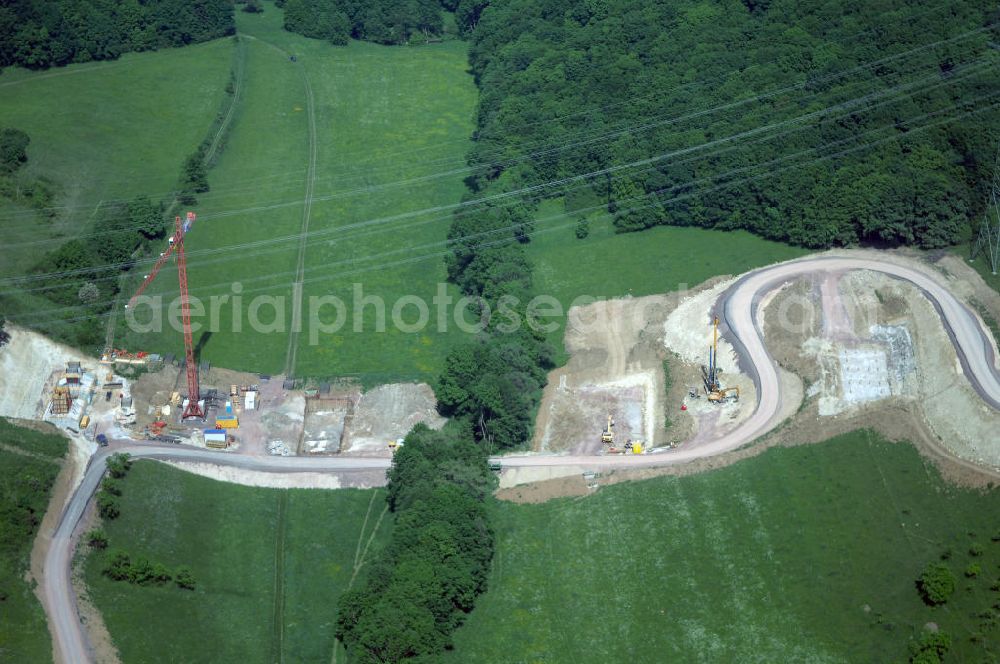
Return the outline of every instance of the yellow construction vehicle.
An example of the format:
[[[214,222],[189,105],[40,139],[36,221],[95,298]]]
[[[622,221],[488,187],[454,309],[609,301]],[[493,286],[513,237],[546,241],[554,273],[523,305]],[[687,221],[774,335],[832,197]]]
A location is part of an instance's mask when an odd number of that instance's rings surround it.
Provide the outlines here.
[[[614,440],[614,431],[613,433],[614,422],[612,416],[609,414],[607,418],[607,424],[606,429],[602,431],[601,438],[602,443],[607,444],[613,444]]]
[[[708,395],[708,401],[712,403],[720,403],[728,400],[739,401],[740,395],[739,387],[730,387],[711,392]]]

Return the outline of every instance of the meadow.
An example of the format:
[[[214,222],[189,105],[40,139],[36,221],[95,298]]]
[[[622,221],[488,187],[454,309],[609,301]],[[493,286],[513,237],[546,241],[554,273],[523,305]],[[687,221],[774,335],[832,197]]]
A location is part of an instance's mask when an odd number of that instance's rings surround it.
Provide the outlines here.
[[[217,482],[149,461],[136,462],[122,483],[121,516],[103,523],[110,547],[172,567],[188,565],[197,583],[194,592],[173,586],[138,586],[103,576],[105,552],[86,551],[85,574],[89,597],[101,612],[123,662],[288,662],[329,661],[333,654],[335,609],[338,596],[353,583],[363,581],[366,561],[389,536],[390,518],[379,518],[385,506],[383,491],[346,489],[333,491],[261,489]]]
[[[686,289],[717,275],[737,275],[755,268],[805,255],[807,250],[763,239],[744,231],[723,232],[698,228],[659,226],[634,233],[615,233],[611,216],[602,210],[586,214],[590,233],[582,239],[575,236],[576,220],[581,215],[566,206],[562,198],[546,201],[540,206],[536,231],[527,249],[534,266],[534,281],[538,292],[555,297],[566,312],[577,297],[612,298],[630,295],[636,297]],[[549,335],[549,340],[558,350],[563,359],[564,318],[555,320],[560,326]]]
[[[245,302],[260,294],[287,298],[281,314],[283,330],[289,330],[292,291],[302,251],[303,298],[334,294],[351,304],[354,283],[391,304],[403,294],[431,298],[445,277],[441,254],[450,215],[411,215],[413,211],[456,203],[463,192],[462,169],[471,131],[476,92],[466,69],[466,44],[449,42],[416,48],[382,47],[356,41],[340,48],[281,30],[281,12],[269,4],[263,15],[238,14],[238,29],[246,47],[245,77],[234,125],[209,180],[213,190],[199,197],[197,226],[187,241],[192,294],[202,297],[230,293],[233,281],[241,284]],[[355,332],[351,319],[340,335],[325,335],[313,346],[305,332],[300,336],[293,371],[300,376],[354,375],[368,382],[404,377],[431,377],[437,370],[455,334],[432,332],[424,335],[374,334],[374,309],[369,309],[361,332]],[[203,357],[224,366],[278,373],[285,368],[288,334],[253,332],[244,318],[243,332],[233,333],[232,308],[223,307],[219,331],[204,340]],[[160,335],[132,336],[130,343],[179,352],[181,338],[172,330]],[[155,292],[175,293],[177,277],[163,272]],[[306,199],[311,199],[307,241],[299,247]],[[275,311],[265,306],[260,319],[273,320]],[[240,243],[260,242],[259,246],[241,252]],[[310,127],[310,104],[314,115],[314,131]]]
[[[233,40],[225,39],[179,49],[168,49],[153,53],[127,54],[116,61],[81,64],[38,73],[8,68],[0,78],[0,127],[17,127],[30,135],[29,160],[20,175],[27,180],[41,178],[51,182],[56,194],[54,216],[50,219],[30,208],[0,198],[0,228],[5,236],[0,248],[0,279],[25,274],[43,255],[71,237],[97,243],[101,239],[91,237],[96,210],[101,203],[145,195],[156,201],[167,198],[175,187],[183,160],[206,135],[222,102],[233,56]],[[36,293],[2,285],[0,295],[8,316],[31,323],[56,306]]]
[[[0,125],[22,126],[33,138],[27,175],[49,178],[61,187],[55,221],[38,221],[34,212],[6,202],[0,214],[11,242],[0,254],[0,276],[20,274],[77,228],[89,229],[99,202],[145,194],[159,201],[175,186],[181,162],[207,134],[221,109],[230,68],[241,69],[236,106],[208,176],[212,191],[198,195],[198,222],[186,241],[191,293],[209,304],[211,296],[231,296],[219,309],[217,332],[195,331],[200,358],[237,369],[311,377],[352,376],[366,384],[437,377],[447,351],[465,338],[454,323],[441,330],[433,309],[426,330],[406,334],[391,324],[392,305],[405,295],[431,302],[446,278],[443,260],[452,207],[462,199],[477,93],[467,69],[467,44],[455,40],[415,47],[385,47],[357,41],[340,48],[283,31],[281,11],[266,2],[264,14],[237,13],[239,40],[225,39],[183,49],[126,55],[120,61],[80,65],[46,73],[6,72],[1,82],[10,101],[0,106]],[[578,295],[615,296],[668,290],[721,273],[734,273],[802,253],[746,235],[662,227],[634,235],[614,235],[607,215],[592,215],[590,238],[575,239],[561,199],[543,203],[530,253],[536,268],[536,290],[568,304]],[[135,332],[118,316],[117,346],[163,353],[182,353],[182,336],[167,324],[158,332]],[[339,332],[309,336],[309,299],[333,294],[347,304],[347,319]],[[55,306],[34,294],[6,292],[11,317],[29,322]],[[147,292],[164,297],[163,315],[178,291],[176,271],[170,262]],[[259,294],[280,299],[277,308],[266,303],[256,312],[263,323],[277,321],[269,333],[250,329],[248,303]],[[295,287],[302,267],[303,332],[289,340]],[[355,308],[356,291],[385,301],[386,330],[376,332],[377,307]],[[128,297],[149,268],[136,267],[122,290]],[[336,313],[327,305],[318,318],[329,323]],[[416,310],[407,307],[402,318],[412,323]],[[454,300],[459,295],[453,285],[442,286]],[[139,309],[137,319],[145,323],[150,311]],[[244,301],[240,308],[232,306],[237,293]],[[561,331],[550,337],[561,348]]]
[[[416,296],[430,304],[445,276],[443,259],[452,206],[461,200],[477,90],[466,70],[466,44],[453,41],[416,47],[388,47],[353,41],[342,48],[282,31],[280,12],[270,7],[261,15],[237,14],[238,28],[246,49],[245,78],[233,128],[209,180],[213,190],[199,197],[199,222],[187,241],[191,292],[204,299],[233,294],[232,283],[239,282],[244,305],[257,294],[283,298],[280,310],[265,304],[260,310],[260,321],[281,320],[274,332],[251,331],[245,310],[236,333],[232,306],[221,305],[218,330],[201,338],[202,357],[222,366],[273,373],[289,369],[298,377],[348,376],[367,384],[437,377],[447,350],[464,338],[453,323],[440,330],[433,308],[425,331],[405,334],[391,324],[392,305],[402,296]],[[661,227],[636,235],[614,235],[608,217],[595,214],[590,238],[577,241],[571,228],[552,228],[572,222],[560,199],[542,204],[538,231],[528,251],[536,265],[536,289],[568,304],[578,295],[615,296],[672,290],[679,285],[800,255],[801,251],[744,234]],[[309,298],[331,295],[347,304],[347,318],[340,331],[308,338]],[[293,290],[302,251],[303,333],[297,337],[294,367],[287,361]],[[169,329],[162,334],[127,335],[128,345],[178,353],[182,350],[180,335]],[[355,308],[355,289],[385,301],[386,330],[376,332],[376,307]],[[150,292],[176,293],[176,276],[165,271]],[[299,247],[306,199],[312,200],[304,246]],[[329,305],[318,316],[326,324],[336,313]],[[309,100],[315,113],[315,131],[310,131]],[[415,321],[415,309],[406,309],[403,319]],[[446,292],[457,300],[455,287],[446,285]],[[561,347],[559,332],[551,339]]]
[[[718,471],[680,478],[667,477],[606,487],[584,499],[560,499],[537,505],[499,504],[495,524],[499,538],[489,589],[455,637],[454,662],[761,661],[905,661],[908,645],[930,621],[953,638],[948,661],[996,661],[1000,646],[996,583],[1000,548],[1000,490],[979,491],[950,486],[910,444],[888,442],[862,430],[818,445],[775,449]],[[933,609],[922,602],[914,585],[925,565],[943,558],[958,580],[956,593],[947,604]],[[980,563],[983,572],[972,579],[963,573],[971,563]],[[992,615],[993,628],[982,630],[983,615]]]
[[[51,642],[42,607],[24,576],[28,569],[33,539],[49,501],[51,487],[60,469],[59,462],[68,450],[66,440],[59,435],[19,427],[0,417],[0,660],[12,662],[52,662]]]

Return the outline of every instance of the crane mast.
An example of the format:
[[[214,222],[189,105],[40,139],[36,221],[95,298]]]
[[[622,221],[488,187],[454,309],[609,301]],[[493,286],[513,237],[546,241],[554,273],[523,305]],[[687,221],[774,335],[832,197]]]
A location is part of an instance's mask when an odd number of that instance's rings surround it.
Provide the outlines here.
[[[718,350],[718,327],[719,321],[718,317],[714,317],[713,322],[713,342],[709,349],[708,367],[704,367],[704,379],[706,392],[711,393],[719,391],[720,385],[718,379],[717,354]]]
[[[200,401],[198,369],[195,364],[190,314],[190,305],[184,245],[185,234],[190,230],[196,218],[194,212],[188,212],[183,223],[180,216],[175,217],[175,230],[169,241],[169,247],[159,258],[136,292],[130,300],[126,308],[133,306],[138,298],[155,278],[163,265],[172,255],[176,253],[181,303],[182,322],[185,350],[185,365],[188,388],[188,400],[182,414],[182,419],[195,418],[204,419],[205,413]]]

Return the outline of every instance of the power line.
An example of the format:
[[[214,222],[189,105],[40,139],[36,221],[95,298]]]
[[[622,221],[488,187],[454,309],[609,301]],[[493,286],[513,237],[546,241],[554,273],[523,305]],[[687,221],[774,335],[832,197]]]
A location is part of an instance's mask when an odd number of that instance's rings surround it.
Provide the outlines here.
[[[496,164],[502,168],[506,168],[526,160],[535,159],[569,149],[615,139],[632,133],[648,131],[660,127],[704,116],[708,114],[741,107],[747,104],[774,98],[792,91],[799,90],[855,74],[899,60],[904,60],[917,53],[948,44],[959,42],[982,33],[1000,24],[990,24],[952,37],[921,45],[908,50],[843,70],[807,79],[795,84],[710,108],[692,112],[679,116],[655,119],[638,126],[626,126],[601,134],[602,128],[592,129],[592,135],[583,137],[575,143],[568,143],[525,154]],[[460,172],[468,172],[485,166],[485,163],[456,169]],[[91,204],[80,205],[79,208],[88,209],[95,207]],[[48,210],[72,209],[55,207]],[[520,147],[531,149],[532,144]],[[112,202],[127,202],[124,200],[116,200]],[[494,151],[494,155],[499,155],[499,151]],[[290,186],[299,182],[289,182]],[[534,147],[543,144],[539,141]],[[489,157],[489,153],[480,156]],[[365,177],[361,175],[353,177]]]
[[[997,275],[1000,264],[1000,199],[1000,149],[999,145],[983,218],[979,227],[979,233],[970,258],[970,262],[974,261],[981,252],[987,255],[992,274]]]
[[[791,169],[811,166],[885,143],[890,142],[970,116],[1000,108],[1000,102],[979,108],[918,127],[911,128],[905,135],[896,134],[868,143],[818,157],[810,162],[793,164],[779,168],[766,170],[756,175],[677,196],[664,201],[655,198],[669,190],[674,191],[690,188],[691,183],[654,191],[648,194],[623,201],[627,203],[642,200],[654,199],[651,203],[622,209],[622,212],[632,212],[656,206],[665,207],[709,193],[772,177]],[[356,268],[303,280],[302,284],[319,282],[384,269],[384,264],[380,262],[374,265]],[[817,151],[813,148],[794,155],[788,155],[767,163],[735,169],[724,176],[770,166]],[[449,251],[445,250],[394,261],[393,266],[397,267],[447,255]],[[109,312],[95,316],[91,314],[65,319],[51,319],[42,322],[66,323],[108,317]],[[476,244],[479,249],[517,242],[513,236]],[[283,283],[249,289],[243,289],[240,294],[261,293],[288,286]],[[85,304],[69,307],[31,312],[35,315],[83,309]],[[564,218],[583,212],[599,209],[604,206],[590,208],[554,215],[542,221]],[[573,223],[529,232],[528,237],[571,227]],[[409,251],[405,248],[381,255],[365,257],[366,261],[381,259],[388,255]],[[962,105],[968,106],[983,100],[997,96],[1000,92],[994,92]],[[912,118],[908,122],[940,114],[945,111],[939,111]],[[282,275],[281,272],[254,278],[259,280]],[[476,235],[483,236],[497,233],[498,228]],[[232,284],[220,283],[208,287],[225,287]],[[329,264],[310,268],[328,270]],[[702,182],[713,180],[720,176],[714,176],[697,181]],[[879,130],[891,129],[896,125],[888,125]],[[433,244],[440,246],[448,245],[448,241]],[[841,143],[857,138],[852,137],[836,142]],[[337,264],[343,264],[357,261],[345,260]],[[512,225],[499,230],[511,231]],[[204,294],[200,297],[212,297],[214,294]],[[421,249],[428,248],[434,245],[424,245]]]
[[[477,211],[480,206],[519,200],[522,195],[564,185],[589,186],[590,180],[603,175],[626,172],[632,175],[650,170],[663,160],[692,155],[696,156],[672,163],[677,165],[697,159],[707,159],[740,147],[743,140],[772,140],[806,128],[802,124],[804,120],[826,116],[834,111],[845,110],[848,116],[857,112],[855,107],[867,104],[866,111],[888,103],[896,103],[895,94],[903,92],[903,99],[939,86],[953,84],[975,74],[986,65],[986,58],[962,66],[948,78],[942,79],[936,74],[842,102],[829,107],[767,125],[633,162],[543,183],[522,189],[454,204],[407,212],[392,216],[362,221],[309,233],[310,239],[333,235],[341,235],[349,230],[401,221],[409,222],[426,214],[455,211],[459,214]],[[298,234],[291,235],[216,248],[188,251],[188,257],[223,254],[231,254],[235,258],[247,258],[247,250],[256,249],[248,255],[256,255],[281,250],[280,244],[301,241]],[[128,263],[121,263],[0,279],[0,284],[17,285],[60,277],[95,274],[126,267]],[[723,150],[716,149],[705,154],[697,154],[706,148],[732,144]],[[768,135],[767,131],[791,125],[790,130]],[[444,216],[417,223],[426,223],[451,218]],[[98,281],[118,278],[113,275],[94,279]],[[136,266],[142,266],[156,259],[136,262]],[[202,219],[210,219],[220,215],[204,215]],[[634,171],[637,166],[646,166],[646,170]],[[921,88],[921,84],[928,81],[933,85]],[[220,213],[227,216],[243,211]],[[201,260],[192,265],[210,264]],[[59,286],[48,286],[38,290],[52,289]]]

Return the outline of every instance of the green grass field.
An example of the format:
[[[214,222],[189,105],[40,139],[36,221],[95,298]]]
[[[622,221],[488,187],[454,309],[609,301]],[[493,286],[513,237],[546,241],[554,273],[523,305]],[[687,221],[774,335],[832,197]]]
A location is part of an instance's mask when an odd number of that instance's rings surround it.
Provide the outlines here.
[[[104,553],[91,553],[84,564],[89,595],[102,614],[124,662],[330,662],[334,649],[333,629],[337,597],[350,585],[358,561],[367,560],[388,538],[390,518],[378,519],[384,508],[384,492],[346,489],[337,491],[260,489],[221,483],[144,460],[135,464],[123,483],[122,516],[103,525],[111,546],[171,567],[190,565],[199,586],[192,592],[170,587],[136,586],[109,580],[101,574]],[[355,584],[362,579],[366,568],[361,564]],[[370,539],[368,555],[362,555]]]
[[[463,337],[452,321],[442,332],[431,301],[445,277],[442,252],[452,213],[442,208],[458,202],[464,190],[464,157],[468,147],[477,92],[466,70],[466,45],[456,41],[417,47],[385,47],[359,42],[341,48],[282,31],[280,12],[269,5],[263,15],[238,14],[238,26],[247,46],[246,77],[234,127],[210,180],[213,190],[200,198],[198,228],[187,241],[192,292],[207,301],[212,295],[232,294],[231,283],[240,282],[243,302],[242,331],[234,333],[232,300],[219,306],[219,331],[203,337],[203,356],[219,365],[275,373],[285,368],[288,330],[310,160],[307,80],[314,103],[316,128],[314,193],[304,257],[304,312],[294,371],[299,376],[358,376],[365,384],[436,377],[446,352]],[[571,228],[539,233],[530,247],[539,292],[557,295],[566,305],[578,295],[612,296],[655,292],[799,255],[803,252],[745,235],[663,228],[636,235],[614,236],[606,218],[595,218],[591,238],[577,241]],[[311,340],[309,298],[333,295],[346,303],[346,321],[338,333],[319,333]],[[416,296],[431,305],[429,326],[423,332],[403,333],[392,324],[392,306],[403,296]],[[249,322],[249,303],[257,295],[282,297],[281,322],[273,332],[255,332]],[[181,335],[170,329],[162,334],[129,335],[128,346],[181,352]],[[355,308],[355,288],[385,301],[386,332],[376,332],[376,307]],[[562,200],[544,204],[539,229],[549,229],[572,219],[544,221],[547,216],[562,213]],[[164,271],[154,291],[176,293],[176,277]],[[263,303],[258,320],[274,321],[275,308]],[[337,311],[328,305],[317,315],[325,324],[335,319]],[[416,320],[416,309],[406,308],[401,315],[406,323]],[[242,251],[233,248],[248,241],[261,243]]]
[[[1000,653],[1000,594],[988,588],[997,581],[1000,543],[989,538],[1000,531],[1000,490],[981,492],[951,487],[909,444],[890,444],[862,431],[818,445],[774,450],[721,470],[683,478],[663,478],[606,487],[590,498],[557,500],[538,505],[500,504],[497,517],[498,544],[489,589],[455,637],[454,662],[858,662],[905,661],[908,643],[926,622],[935,622],[954,639],[948,662],[996,661]],[[923,605],[913,584],[923,568],[949,550],[948,564],[959,579],[955,595],[945,606],[933,609]],[[972,643],[983,610],[993,615],[994,628],[980,633],[981,643]],[[966,579],[962,571],[974,560],[985,570],[978,578]],[[976,558],[968,553],[973,542],[981,543],[986,553]]]
[[[233,334],[232,307],[222,308],[220,331],[205,340],[203,356],[220,365],[278,373],[284,367],[288,334],[254,332],[249,324],[247,306],[256,294],[284,297],[284,329],[288,330],[310,160],[308,81],[314,105],[316,163],[309,238],[304,257],[305,302],[312,296],[337,295],[350,305],[355,282],[391,306],[402,294],[432,298],[437,283],[445,279],[440,246],[422,250],[420,246],[444,241],[451,215],[416,216],[363,228],[343,227],[457,202],[463,192],[462,173],[446,173],[462,167],[469,144],[476,93],[466,69],[466,44],[450,42],[418,48],[382,47],[356,41],[342,48],[282,31],[281,12],[269,4],[263,15],[238,14],[238,27],[247,44],[246,79],[233,130],[210,178],[213,191],[200,197],[198,226],[187,242],[192,293],[201,297],[230,292],[230,283],[239,281],[244,290],[243,332]],[[361,375],[366,381],[434,375],[454,335],[374,333],[374,309],[368,309],[369,319],[357,334],[350,319],[340,335],[323,335],[314,346],[305,331],[300,338],[295,373],[301,376]],[[130,339],[131,344],[180,351],[180,336],[173,332]],[[164,273],[158,291],[175,293],[176,277]],[[234,250],[234,244],[257,241],[268,243],[252,250]],[[264,306],[259,319],[273,320],[274,310]]]
[[[432,301],[445,276],[442,258],[453,205],[461,199],[477,92],[468,73],[466,43],[451,41],[418,47],[385,47],[359,42],[340,48],[283,31],[281,11],[269,3],[261,16],[237,12],[244,72],[230,130],[209,176],[212,190],[199,196],[197,227],[187,240],[191,292],[206,304],[195,339],[203,358],[222,366],[277,374],[286,368],[294,283],[303,251],[303,332],[296,338],[294,372],[297,376],[356,376],[365,384],[436,377],[446,352],[464,337],[451,320],[442,331]],[[126,56],[119,61],[81,65],[46,73],[5,72],[0,124],[23,127],[33,138],[28,174],[47,177],[65,188],[58,202],[66,209],[54,222],[36,222],[34,213],[7,203],[0,211],[11,247],[0,251],[0,276],[22,273],[38,258],[24,243],[52,239],[37,250],[49,249],[80,227],[87,230],[99,202],[141,194],[162,197],[174,186],[182,159],[204,138],[220,107],[234,54],[232,39],[187,48]],[[606,218],[595,218],[590,239],[577,241],[570,228],[538,233],[530,249],[539,290],[568,304],[578,295],[610,296],[660,291],[799,254],[794,250],[746,236],[685,229],[654,229],[642,234],[615,237]],[[118,345],[151,351],[181,353],[182,339],[165,309],[160,332],[135,332],[119,317]],[[339,332],[310,335],[311,299],[330,295],[346,303],[346,320]],[[418,333],[404,333],[392,324],[394,303],[413,295],[431,305],[429,326]],[[148,292],[170,303],[177,293],[176,270],[170,262]],[[217,306],[217,332],[207,333],[214,296],[234,295],[233,283],[242,291],[237,322],[232,299]],[[37,297],[22,295],[8,304],[13,315],[53,307]],[[355,293],[378,296],[384,303],[385,332],[376,332],[377,306],[356,307]],[[308,182],[313,182],[308,242],[299,247]],[[570,220],[543,221],[550,213],[562,214],[561,200],[543,204],[541,230]],[[337,316],[329,304],[316,314],[326,324]],[[137,269],[125,289],[128,296],[146,270]],[[403,321],[414,322],[418,313],[411,306],[402,310]],[[266,300],[251,304],[257,295],[280,299],[279,310]],[[266,326],[255,331],[252,315]],[[315,129],[310,128],[310,97]]]
[[[977,258],[969,263],[980,275],[986,283],[996,290],[1000,292],[1000,274],[994,275],[991,270],[988,255],[980,254]],[[967,249],[963,251],[955,251],[956,255],[968,261],[969,253]]]
[[[74,65],[46,72],[6,71],[0,78],[0,127],[17,127],[27,132],[31,139],[24,176],[46,178],[56,184],[58,212],[53,220],[42,219],[35,211],[0,199],[0,227],[5,239],[0,245],[0,278],[23,274],[46,253],[74,236],[88,241],[96,208],[103,201],[147,195],[155,201],[166,197],[176,184],[182,162],[206,135],[222,102],[232,60],[232,40],[226,39],[180,49],[170,49],[153,53],[127,54],[117,61]],[[41,311],[57,307],[35,293],[13,292],[1,287],[6,314],[22,316],[26,323],[38,317]]]
[[[695,228],[658,226],[637,233],[615,234],[610,215],[601,212],[589,214],[590,234],[584,239],[578,239],[574,233],[576,215],[566,213],[562,199],[543,202],[538,215],[537,233],[527,249],[535,267],[534,277],[537,292],[557,298],[565,312],[577,297],[612,298],[628,295],[639,296],[670,292],[694,286],[709,278],[722,274],[736,275],[769,264],[795,258],[807,254],[805,250],[766,240],[744,231],[724,232]],[[549,337],[549,341],[563,352],[563,323]]]
[[[23,578],[30,564],[30,553],[35,533],[48,505],[51,487],[60,469],[58,462],[66,453],[67,443],[63,436],[18,427],[0,417],[0,445],[13,449],[0,448],[0,662],[52,662],[51,642],[42,608],[31,587]]]

